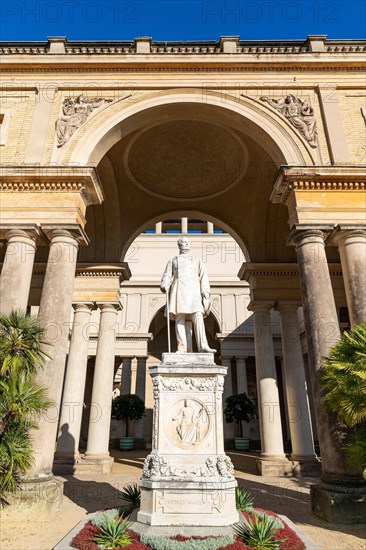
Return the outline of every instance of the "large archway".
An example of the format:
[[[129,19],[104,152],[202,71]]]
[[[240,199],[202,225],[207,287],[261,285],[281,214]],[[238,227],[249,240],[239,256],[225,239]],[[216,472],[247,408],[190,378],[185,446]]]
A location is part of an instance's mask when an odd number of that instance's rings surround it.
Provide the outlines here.
[[[205,103],[197,93],[177,93],[168,95],[153,94],[139,104],[111,113],[110,118],[72,151],[69,145],[69,160],[78,159],[98,162],[98,170],[105,194],[105,201],[101,207],[90,207],[87,213],[87,228],[91,244],[81,255],[81,260],[121,261],[127,249],[142,228],[152,221],[174,212],[202,212],[228,230],[242,246],[251,261],[288,261],[294,259],[294,254],[285,245],[288,213],[284,205],[270,203],[269,198],[280,164],[293,163],[301,164],[314,162],[307,147],[283,121],[252,100],[219,102],[217,97],[210,95]]]

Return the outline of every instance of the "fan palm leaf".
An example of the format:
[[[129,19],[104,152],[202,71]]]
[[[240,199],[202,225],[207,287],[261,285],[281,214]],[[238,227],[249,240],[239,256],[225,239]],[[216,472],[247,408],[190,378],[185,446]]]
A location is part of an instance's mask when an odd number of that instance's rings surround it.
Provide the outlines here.
[[[45,359],[50,357],[45,350],[45,346],[50,344],[45,339],[45,331],[40,325],[37,316],[26,315],[22,310],[14,310],[8,315],[0,314],[0,362],[1,364],[0,373],[3,377],[11,373],[24,371],[29,374],[35,373],[36,369],[42,366]]]

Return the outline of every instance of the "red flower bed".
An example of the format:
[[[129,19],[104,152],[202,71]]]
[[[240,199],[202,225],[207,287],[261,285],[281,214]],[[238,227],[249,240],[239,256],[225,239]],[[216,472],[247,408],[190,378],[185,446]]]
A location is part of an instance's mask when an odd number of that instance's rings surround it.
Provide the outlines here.
[[[71,546],[79,550],[100,550],[97,544],[94,540],[95,535],[101,531],[89,522],[84,527],[72,540]],[[281,550],[305,550],[305,544],[289,526],[282,520],[284,527],[278,531],[275,538],[280,539],[287,539],[281,546]],[[150,550],[150,547],[144,544],[140,540],[140,535],[132,530],[128,530],[132,543],[128,546],[128,550]],[[234,543],[220,549],[221,550],[253,550],[252,548],[237,539]],[[177,535],[169,538],[173,540],[181,541],[192,540],[203,540],[209,538],[196,536],[190,537],[186,537],[182,535]],[[280,517],[273,512],[259,508],[257,509],[262,511],[273,517]],[[244,518],[254,518],[254,515],[243,512]]]

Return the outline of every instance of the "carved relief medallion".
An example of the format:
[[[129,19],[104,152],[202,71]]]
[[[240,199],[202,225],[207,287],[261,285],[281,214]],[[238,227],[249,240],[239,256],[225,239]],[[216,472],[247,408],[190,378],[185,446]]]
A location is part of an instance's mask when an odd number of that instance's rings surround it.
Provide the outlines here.
[[[191,398],[179,399],[168,408],[165,414],[164,423],[164,428],[168,438],[173,444],[185,449],[192,448],[201,444],[206,438],[209,432],[210,426],[210,415],[205,405],[199,400]]]

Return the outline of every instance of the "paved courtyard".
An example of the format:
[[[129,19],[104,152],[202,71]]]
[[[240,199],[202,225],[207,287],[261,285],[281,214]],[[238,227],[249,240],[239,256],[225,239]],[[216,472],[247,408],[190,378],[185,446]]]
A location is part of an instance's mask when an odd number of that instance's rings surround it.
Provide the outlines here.
[[[39,518],[24,511],[15,513],[3,512],[1,516],[1,550],[52,550],[53,546],[61,539],[88,513],[103,508],[118,505],[120,489],[129,482],[135,482],[139,479],[146,451],[123,452],[113,451],[115,462],[112,473],[108,476],[92,475],[64,476],[64,497],[61,510],[50,518]],[[364,526],[331,525],[313,516],[310,510],[309,487],[315,480],[311,478],[265,478],[255,475],[254,460],[250,454],[231,452],[230,456],[235,466],[235,474],[241,485],[252,492],[256,506],[271,509],[278,513],[286,515],[306,533],[321,549],[338,550],[366,550],[366,530]]]

